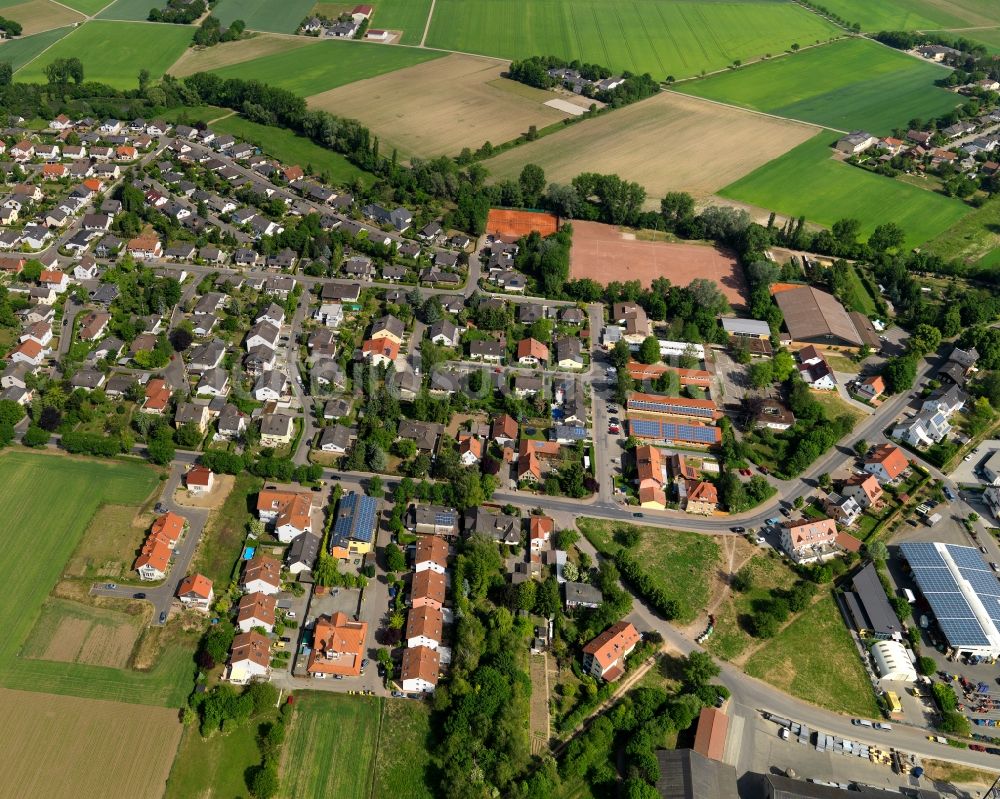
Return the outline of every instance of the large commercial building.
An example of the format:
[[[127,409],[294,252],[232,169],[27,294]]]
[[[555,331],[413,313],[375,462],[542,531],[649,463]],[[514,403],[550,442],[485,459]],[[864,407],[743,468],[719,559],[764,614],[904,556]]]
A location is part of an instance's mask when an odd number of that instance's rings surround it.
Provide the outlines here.
[[[839,301],[832,295],[809,286],[788,287],[780,284],[772,289],[774,297],[784,316],[788,342],[795,346],[804,346],[810,344],[821,346],[835,346],[859,349],[866,344],[876,350],[880,347],[880,340],[870,321],[860,313],[846,311]]]
[[[915,582],[928,603],[940,629],[951,647],[959,652],[995,658],[1000,657],[1000,582],[975,548],[942,543],[908,542],[900,544],[900,552],[911,568]]]

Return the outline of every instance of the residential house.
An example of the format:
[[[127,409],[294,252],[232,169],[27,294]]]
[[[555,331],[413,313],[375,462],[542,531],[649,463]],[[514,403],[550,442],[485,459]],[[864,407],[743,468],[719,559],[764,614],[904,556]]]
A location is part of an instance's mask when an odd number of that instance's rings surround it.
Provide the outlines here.
[[[862,512],[861,506],[852,495],[833,492],[827,495],[823,500],[824,511],[840,525],[846,527],[854,524]],[[872,476],[868,479],[875,480]]]
[[[505,514],[494,514],[483,508],[479,507],[468,510],[464,518],[464,527],[467,535],[480,534],[500,543],[510,546],[518,546],[521,541],[521,521],[519,517]]]
[[[837,537],[836,523],[832,518],[823,519],[805,519],[786,523],[783,527],[781,537],[781,545],[785,552],[794,560],[798,562],[807,562],[820,556],[833,545]]]
[[[203,372],[196,387],[195,392],[198,395],[216,397],[223,397],[229,394],[229,374],[226,370],[219,368],[211,368]]]
[[[227,404],[220,412],[217,424],[218,430],[217,436],[224,439],[231,440],[238,440],[246,430],[246,417],[235,405]]]
[[[901,448],[895,445],[887,443],[879,446],[865,458],[864,471],[869,474],[874,475],[880,484],[884,485],[898,479],[909,467],[909,461]]]
[[[580,339],[575,337],[564,337],[556,340],[556,362],[559,367],[565,369],[575,369],[582,368],[584,364],[584,360],[582,352],[582,343]]]
[[[567,581],[564,585],[565,606],[568,611],[580,607],[591,609],[598,609],[603,602],[603,594],[596,586],[586,583]]]
[[[416,575],[426,571],[431,571],[441,575],[446,574],[449,547],[445,539],[437,535],[422,535],[417,541],[415,546],[414,563],[414,571]]]
[[[294,538],[288,549],[286,557],[286,564],[290,574],[299,575],[305,571],[311,571],[316,560],[322,542],[320,536],[312,533],[306,533]]]
[[[685,509],[687,513],[706,515],[714,514],[718,505],[718,495],[716,487],[713,483],[706,481],[693,481],[687,487]]]
[[[532,515],[529,520],[529,548],[531,552],[537,553],[549,548],[554,530],[554,521],[551,517],[535,515]]]
[[[181,582],[178,587],[176,596],[186,608],[207,612],[210,608],[214,597],[213,582],[201,574],[194,574],[185,577]]]
[[[252,392],[255,400],[262,401],[280,401],[284,395],[287,379],[284,373],[277,369],[266,371],[257,378]]]
[[[196,496],[207,494],[214,488],[214,473],[206,467],[201,465],[194,465],[185,474],[184,478],[185,484],[189,494]]]
[[[667,499],[664,487],[667,481],[666,470],[660,450],[650,445],[641,445],[636,448],[634,456],[636,461],[638,494],[640,507],[658,509],[662,510],[666,508]]]
[[[269,595],[279,593],[281,586],[280,572],[281,566],[278,560],[257,553],[245,566],[241,586],[244,592],[249,593],[261,592]]]
[[[473,360],[480,360],[489,363],[500,364],[503,362],[506,352],[505,345],[501,342],[487,339],[485,340],[475,340],[469,343],[470,350],[469,357]]]
[[[236,624],[241,632],[246,633],[257,628],[261,628],[267,633],[272,633],[276,618],[276,605],[277,599],[275,595],[261,592],[243,594],[238,603],[237,608]]]
[[[343,559],[364,555],[372,550],[377,522],[378,501],[373,498],[351,491],[341,497],[338,504],[333,528],[330,538],[330,553],[334,558]]]
[[[852,498],[862,510],[880,506],[883,494],[883,490],[877,477],[873,474],[867,474],[863,476],[854,475],[846,481],[841,491],[843,495]]]
[[[424,646],[406,648],[403,653],[400,677],[402,690],[407,693],[430,693],[434,691],[439,678],[440,654],[436,649]]]
[[[350,447],[354,434],[352,430],[340,424],[335,424],[322,429],[317,444],[317,448],[322,451],[338,455],[344,455]]]
[[[884,381],[881,375],[872,375],[857,383],[855,391],[858,396],[862,399],[871,402],[884,394],[886,389]]]
[[[178,429],[187,424],[193,424],[203,436],[206,433],[209,417],[208,405],[201,405],[190,402],[180,402],[177,406],[174,419],[175,425]]]
[[[270,639],[254,630],[236,635],[233,641],[230,658],[226,674],[226,679],[233,684],[244,685],[258,679],[265,679],[269,677],[270,671]]]
[[[928,447],[945,439],[951,431],[951,425],[946,414],[942,411],[937,411],[928,409],[920,412],[911,419],[905,420],[893,428],[891,432],[892,436],[914,447]]]
[[[855,155],[865,151],[873,147],[879,143],[879,139],[867,131],[859,130],[855,130],[839,139],[835,145],[835,149],[843,153],[850,155]]]
[[[625,658],[632,652],[641,640],[641,635],[630,622],[620,621],[610,627],[587,644],[583,650],[583,671],[596,679],[614,682],[625,673]]]
[[[544,365],[549,362],[549,348],[540,342],[532,338],[526,338],[520,340],[517,344],[517,362],[523,366],[533,366]]]
[[[447,320],[439,320],[428,327],[427,335],[430,340],[436,344],[449,347],[454,347],[458,346],[460,342],[461,330],[458,326]]]
[[[306,672],[313,678],[322,679],[333,677],[355,677],[360,675],[365,657],[365,649],[368,627],[367,622],[351,620],[344,612],[337,612],[330,616],[319,616],[316,620],[313,632],[313,644],[309,654]]]
[[[453,538],[458,535],[458,511],[453,508],[447,508],[442,505],[411,505],[409,515],[409,529],[421,536],[441,536]],[[419,559],[421,542],[425,539],[421,538],[417,543],[417,569],[419,572]],[[444,552],[446,557],[448,549],[445,545]],[[445,567],[442,565],[442,573]]]
[[[434,570],[426,569],[413,574],[411,580],[410,600],[411,608],[417,609],[426,607],[440,611],[444,607],[446,592],[446,579],[444,575]]]
[[[433,649],[438,649],[443,636],[443,620],[442,611],[428,606],[411,609],[408,616],[404,637],[409,647],[424,646]]]
[[[290,414],[277,413],[270,413],[261,416],[261,445],[268,447],[276,447],[290,443],[294,432],[293,418]]]

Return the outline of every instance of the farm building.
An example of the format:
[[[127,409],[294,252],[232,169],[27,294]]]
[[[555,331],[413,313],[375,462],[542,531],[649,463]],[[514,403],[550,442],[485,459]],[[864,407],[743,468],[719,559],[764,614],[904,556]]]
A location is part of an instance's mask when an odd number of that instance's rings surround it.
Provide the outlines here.
[[[916,670],[907,653],[907,649],[899,641],[891,640],[882,640],[873,644],[870,651],[881,680],[888,682],[915,682],[917,678]]]
[[[843,596],[850,616],[857,631],[863,632],[876,639],[888,639],[897,638],[903,633],[903,628],[887,598],[873,563],[869,563],[853,577],[853,591],[845,591]]]
[[[664,799],[738,799],[735,767],[716,760],[712,760],[691,749],[659,749],[656,753],[659,764],[660,776],[656,783],[656,789]]]

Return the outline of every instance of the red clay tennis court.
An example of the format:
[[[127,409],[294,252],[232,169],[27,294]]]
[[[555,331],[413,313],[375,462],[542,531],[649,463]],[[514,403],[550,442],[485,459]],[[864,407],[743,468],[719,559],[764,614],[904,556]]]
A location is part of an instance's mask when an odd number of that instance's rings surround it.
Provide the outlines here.
[[[490,209],[488,216],[486,232],[491,235],[514,239],[525,236],[534,231],[538,232],[543,236],[547,236],[558,231],[558,218],[550,213],[499,209]]]
[[[655,277],[667,277],[675,286],[686,286],[695,278],[708,278],[716,282],[732,305],[746,305],[747,293],[742,271],[735,258],[714,246],[697,244],[636,240],[631,233],[624,233],[614,226],[605,224],[572,220],[573,229],[570,274],[573,279],[590,278],[604,285],[612,281],[639,280],[644,287],[649,287]]]

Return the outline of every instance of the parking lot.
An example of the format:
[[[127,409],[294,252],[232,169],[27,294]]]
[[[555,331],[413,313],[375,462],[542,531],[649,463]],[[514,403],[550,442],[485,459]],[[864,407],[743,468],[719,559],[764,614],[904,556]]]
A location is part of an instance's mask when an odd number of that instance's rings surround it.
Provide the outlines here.
[[[986,481],[975,473],[986,460],[990,458],[992,454],[1000,449],[1000,440],[996,439],[984,440],[969,459],[961,461],[951,475],[952,479],[960,485],[975,486],[987,486]]]

